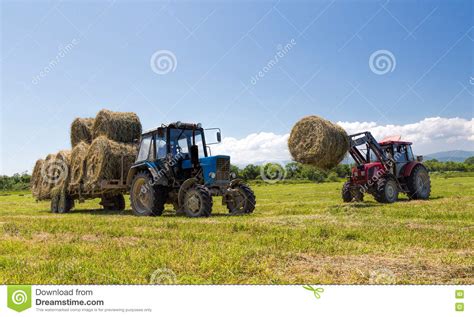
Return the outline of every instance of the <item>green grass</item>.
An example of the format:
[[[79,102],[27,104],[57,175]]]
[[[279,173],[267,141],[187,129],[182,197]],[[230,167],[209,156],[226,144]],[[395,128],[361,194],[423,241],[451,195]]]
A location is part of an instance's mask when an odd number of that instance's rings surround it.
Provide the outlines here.
[[[474,283],[474,194],[474,177],[440,178],[432,179],[432,198],[428,201],[409,201],[401,194],[402,201],[389,205],[378,204],[368,195],[364,203],[343,204],[339,195],[342,183],[253,185],[257,198],[257,207],[254,215],[229,217],[217,198],[214,203],[214,214],[210,218],[192,219],[174,216],[170,209],[161,217],[146,218],[133,216],[129,208],[121,213],[99,210],[98,200],[76,205],[77,209],[68,214],[50,214],[48,202],[35,202],[29,192],[0,193],[0,284],[22,283],[29,284],[51,283],[70,284],[118,284],[129,283],[148,284],[154,271],[158,269],[175,272],[177,283],[196,283],[225,284],[235,283],[266,284],[297,283],[311,284],[342,283],[444,283],[457,284]]]

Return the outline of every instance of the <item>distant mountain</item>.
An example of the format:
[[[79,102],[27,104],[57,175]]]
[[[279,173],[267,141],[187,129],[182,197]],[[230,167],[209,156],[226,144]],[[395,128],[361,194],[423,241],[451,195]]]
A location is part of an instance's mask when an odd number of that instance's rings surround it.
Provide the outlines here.
[[[474,151],[455,150],[451,151],[438,152],[430,154],[424,155],[424,160],[436,159],[437,160],[443,162],[450,161],[459,162],[463,162],[469,157],[474,156]]]

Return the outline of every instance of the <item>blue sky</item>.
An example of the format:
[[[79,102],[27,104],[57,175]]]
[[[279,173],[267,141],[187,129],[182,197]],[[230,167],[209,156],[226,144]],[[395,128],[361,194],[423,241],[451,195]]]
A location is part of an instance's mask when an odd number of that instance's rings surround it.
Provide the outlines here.
[[[69,1],[1,1],[1,138],[2,156],[0,174],[10,174],[31,169],[36,159],[69,146],[69,125],[76,116],[94,116],[102,107],[120,111],[134,111],[139,115],[145,129],[175,120],[201,122],[206,126],[220,126],[227,140],[219,150],[231,152],[237,141],[244,148],[264,132],[271,136],[266,144],[252,144],[256,151],[275,142],[281,145],[268,153],[268,159],[282,151],[285,137],[295,122],[304,115],[316,114],[354,129],[377,126],[392,134],[414,128],[413,138],[419,141],[418,151],[426,153],[451,149],[474,149],[472,128],[473,108],[473,1],[336,1],[215,1],[211,2]],[[151,55],[160,50],[171,51],[175,57],[174,68],[165,74],[156,74],[150,65]],[[388,51],[394,56],[386,73],[380,75],[373,72],[369,64],[370,56],[380,50]],[[269,62],[290,43],[292,48],[269,68]],[[423,119],[441,117],[426,130]],[[251,81],[260,71],[265,75],[255,83]],[[417,135],[429,130],[433,135]]]

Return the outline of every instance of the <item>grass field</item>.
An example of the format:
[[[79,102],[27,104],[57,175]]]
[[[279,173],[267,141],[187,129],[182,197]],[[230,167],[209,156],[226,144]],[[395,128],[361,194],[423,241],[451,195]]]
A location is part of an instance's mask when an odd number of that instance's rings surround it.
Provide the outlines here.
[[[161,217],[147,218],[133,216],[129,208],[121,213],[99,210],[98,200],[77,205],[77,209],[68,214],[50,214],[48,202],[36,203],[30,193],[5,193],[0,195],[0,284],[22,283],[29,284],[53,283],[66,284],[120,284],[129,283],[148,284],[154,272],[166,275],[157,281],[175,280],[180,284],[196,283],[225,284],[236,283],[265,284],[298,283],[312,284],[367,283],[428,283],[457,284],[474,283],[474,177],[444,178],[432,179],[432,198],[428,201],[409,201],[405,199],[390,205],[381,205],[368,196],[364,203],[344,204],[340,198],[341,183],[253,185],[257,198],[257,207],[254,215],[229,217],[217,199],[214,203],[214,215],[209,218],[193,219],[175,216],[170,210]]]

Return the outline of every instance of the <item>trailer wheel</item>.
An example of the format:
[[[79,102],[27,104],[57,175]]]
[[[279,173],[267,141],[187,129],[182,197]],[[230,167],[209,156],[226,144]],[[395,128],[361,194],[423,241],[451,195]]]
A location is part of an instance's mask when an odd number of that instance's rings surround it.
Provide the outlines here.
[[[375,200],[381,203],[392,203],[398,200],[399,189],[398,188],[397,182],[391,177],[386,177],[382,179],[381,178],[381,182],[378,186],[377,184],[378,188],[374,191],[373,197],[374,195]]]
[[[59,196],[57,212],[60,213],[66,213],[70,211],[73,207],[74,205],[74,201],[71,197],[71,196],[66,193],[64,193]]]
[[[249,186],[245,184],[241,183],[229,189],[230,196],[227,200],[226,204],[229,211],[232,215],[243,214],[248,214],[253,212],[255,208],[256,202],[255,195]]]
[[[407,186],[409,190],[408,195],[409,199],[429,199],[431,189],[430,178],[428,171],[423,165],[419,164],[414,167],[410,175],[407,180]]]
[[[196,184],[190,188],[184,193],[183,206],[184,211],[188,217],[206,217],[210,216],[212,209],[212,198],[211,194],[207,188],[202,185]]]
[[[358,202],[362,202],[363,200],[364,195],[362,191],[357,188],[353,188],[351,185],[350,181],[348,181],[343,185],[342,190],[342,198],[344,202],[350,202],[354,201]]]
[[[148,172],[144,171],[137,173],[134,178],[132,182],[130,193],[130,197],[131,205],[133,211],[135,215],[140,216],[157,216],[161,215],[164,209],[164,203],[162,199],[159,199],[160,195],[157,189],[153,184],[152,178]]]
[[[60,199],[59,195],[53,195],[51,198],[51,202],[50,209],[52,213],[58,213],[58,211],[59,199]]]
[[[118,194],[112,197],[112,202],[113,204],[111,209],[115,211],[123,211],[125,208],[125,199],[123,195],[122,194]]]

